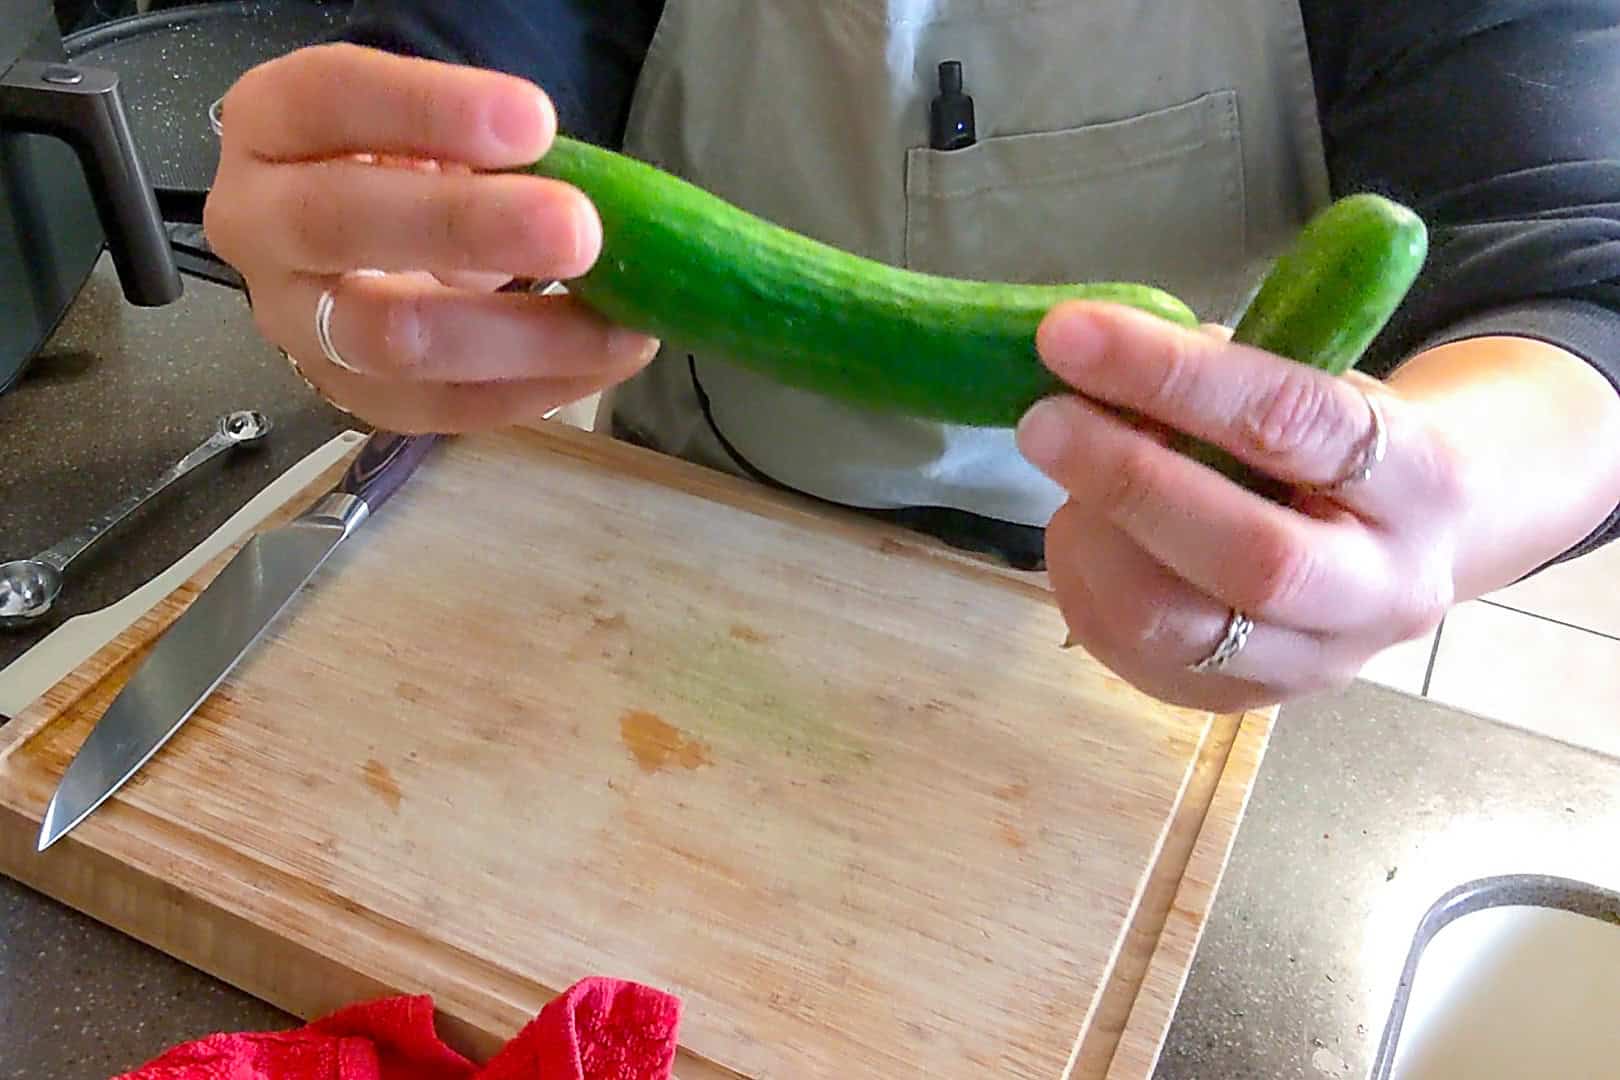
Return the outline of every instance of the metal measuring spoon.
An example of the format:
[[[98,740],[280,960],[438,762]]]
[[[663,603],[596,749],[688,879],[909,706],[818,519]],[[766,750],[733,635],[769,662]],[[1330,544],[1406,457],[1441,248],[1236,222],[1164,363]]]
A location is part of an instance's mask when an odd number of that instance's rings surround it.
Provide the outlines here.
[[[214,434],[173,465],[144,490],[132,494],[59,543],[33,557],[0,563],[0,628],[16,628],[38,620],[48,612],[63,588],[63,575],[68,565],[98,540],[161,490],[227,450],[258,442],[270,429],[270,420],[255,410],[232,411],[219,419]]]

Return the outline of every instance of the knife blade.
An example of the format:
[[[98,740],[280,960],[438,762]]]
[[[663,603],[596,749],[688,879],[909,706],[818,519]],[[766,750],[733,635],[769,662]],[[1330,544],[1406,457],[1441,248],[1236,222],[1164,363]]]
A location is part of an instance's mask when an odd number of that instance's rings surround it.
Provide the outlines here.
[[[427,455],[437,435],[400,435],[378,431],[368,438],[336,487],[292,521],[251,538],[155,644],[153,650],[97,722],[65,772],[44,813],[38,844],[41,853],[93,813],[166,744],[225,678],[347,537],[392,496]]]

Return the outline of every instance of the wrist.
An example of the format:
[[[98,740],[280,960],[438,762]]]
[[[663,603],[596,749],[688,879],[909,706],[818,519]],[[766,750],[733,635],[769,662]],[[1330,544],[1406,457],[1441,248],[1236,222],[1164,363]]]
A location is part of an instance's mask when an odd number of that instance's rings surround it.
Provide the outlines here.
[[[1454,459],[1463,509],[1455,523],[1454,580],[1456,600],[1468,600],[1507,586],[1567,552],[1598,529],[1620,505],[1620,393],[1591,365],[1563,349],[1537,340],[1496,335],[1455,342],[1417,354],[1388,379],[1389,386],[1423,413],[1438,443]]]

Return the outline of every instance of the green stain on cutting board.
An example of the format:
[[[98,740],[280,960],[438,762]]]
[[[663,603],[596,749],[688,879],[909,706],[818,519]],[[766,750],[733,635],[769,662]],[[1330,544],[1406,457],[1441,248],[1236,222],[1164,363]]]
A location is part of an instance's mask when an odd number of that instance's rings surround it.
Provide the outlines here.
[[[626,658],[624,673],[665,709],[680,701],[683,725],[706,739],[762,747],[828,770],[845,770],[870,764],[873,754],[863,741],[839,722],[856,704],[847,691],[822,679],[813,664],[795,664],[795,658],[779,652],[778,638],[732,619],[718,629],[660,632],[652,640],[637,644],[634,655]]]

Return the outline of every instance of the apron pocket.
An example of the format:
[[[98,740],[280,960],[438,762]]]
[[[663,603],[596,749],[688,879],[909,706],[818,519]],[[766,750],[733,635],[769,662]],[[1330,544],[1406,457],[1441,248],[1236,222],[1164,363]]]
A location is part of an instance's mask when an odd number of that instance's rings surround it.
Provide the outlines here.
[[[911,269],[954,277],[1023,282],[1134,281],[1166,288],[1211,322],[1228,318],[1249,292],[1241,129],[1235,91],[1221,89],[1175,105],[1125,118],[1056,131],[988,137],[961,151],[906,150],[905,262]]]

